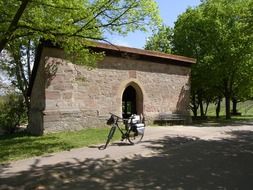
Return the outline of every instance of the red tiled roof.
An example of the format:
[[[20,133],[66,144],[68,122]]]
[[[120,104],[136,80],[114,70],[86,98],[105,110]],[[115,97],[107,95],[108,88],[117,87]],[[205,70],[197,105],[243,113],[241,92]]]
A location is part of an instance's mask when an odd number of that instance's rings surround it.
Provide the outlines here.
[[[100,49],[102,52],[104,49],[105,53],[107,51],[111,51],[121,53],[128,53],[130,54],[156,58],[173,60],[186,63],[192,64],[196,63],[196,59],[183,56],[169,54],[156,51],[153,51],[140,49],[128,47],[116,45],[103,43],[99,42],[96,42],[94,46],[95,49]]]

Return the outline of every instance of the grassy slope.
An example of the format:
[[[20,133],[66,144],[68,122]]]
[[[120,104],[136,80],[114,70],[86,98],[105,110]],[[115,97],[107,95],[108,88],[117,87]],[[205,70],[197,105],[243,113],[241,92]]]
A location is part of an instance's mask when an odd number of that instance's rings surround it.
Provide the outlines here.
[[[242,116],[252,116],[253,118],[253,102],[252,100],[250,101],[242,102],[238,103],[238,112],[242,113]],[[207,116],[215,116],[215,105],[213,104],[212,103],[209,107]],[[220,115],[225,115],[225,103],[223,100],[221,107],[221,111]]]
[[[0,145],[1,149],[0,154],[0,163],[27,158],[35,156],[38,156],[60,151],[69,150],[73,148],[77,148],[91,145],[104,143],[107,137],[108,131],[109,133],[109,128],[100,128],[86,129],[79,131],[69,132],[71,131],[57,133],[47,134],[43,136],[38,137],[30,136],[26,134],[20,134],[8,135],[0,137]],[[113,140],[121,138],[119,132],[116,132]]]

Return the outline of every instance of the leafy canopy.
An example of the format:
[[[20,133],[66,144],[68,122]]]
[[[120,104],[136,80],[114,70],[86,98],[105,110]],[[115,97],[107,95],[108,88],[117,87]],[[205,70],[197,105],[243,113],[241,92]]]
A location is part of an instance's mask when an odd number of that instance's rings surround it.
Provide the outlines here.
[[[172,42],[173,32],[171,28],[164,25],[158,29],[158,31],[153,33],[153,36],[149,37],[145,45],[145,49],[150,50],[158,51],[166,53],[172,53]]]
[[[228,119],[230,113],[229,102],[233,95],[238,97],[242,95],[241,91],[247,92],[244,90],[251,87],[244,84],[251,84],[253,68],[252,61],[248,61],[250,57],[252,57],[253,50],[252,41],[252,33],[247,32],[250,25],[247,19],[252,17],[252,13],[250,13],[249,4],[252,4],[252,0],[236,0],[232,1],[224,0],[206,0],[198,7],[194,9],[190,9],[179,18],[175,25],[174,43],[176,51],[184,55],[196,57],[198,61],[198,65],[194,68],[192,77],[193,79],[192,85],[193,89],[200,90],[210,89],[207,94],[211,94],[212,90],[218,96],[222,93],[226,99],[226,115]]]
[[[232,96],[240,99],[243,97],[250,97],[252,92],[253,70],[253,64],[252,59],[253,55],[253,35],[252,31],[253,15],[253,0],[203,0],[199,7],[192,8],[188,8],[185,13],[179,16],[173,29],[173,35],[164,28],[160,29],[158,33],[154,34],[151,39],[146,43],[146,48],[166,52],[166,48],[164,48],[164,44],[170,44],[173,53],[196,58],[198,63],[192,67],[192,79],[191,83],[192,97],[200,97],[207,101],[214,100],[218,97],[225,96],[227,100],[231,100]],[[228,105],[227,112],[231,111]]]
[[[7,44],[24,37],[36,41],[41,38],[56,43],[65,49],[70,55],[79,51],[79,56],[87,54],[88,50],[84,47],[91,44],[87,40],[103,40],[107,39],[104,35],[105,32],[113,32],[124,35],[135,30],[147,30],[147,27],[154,27],[160,23],[160,19],[158,9],[156,3],[152,0],[71,0],[73,1],[65,0],[2,0],[0,3],[0,14],[2,15],[0,19],[0,45],[6,47],[5,42]]]

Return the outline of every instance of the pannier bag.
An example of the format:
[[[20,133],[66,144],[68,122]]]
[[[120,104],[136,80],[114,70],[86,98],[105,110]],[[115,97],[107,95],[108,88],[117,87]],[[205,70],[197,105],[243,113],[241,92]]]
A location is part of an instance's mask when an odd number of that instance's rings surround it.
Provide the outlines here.
[[[138,124],[134,124],[136,125],[136,130],[137,128],[138,135],[140,135],[144,134],[145,127],[144,123],[136,123]]]
[[[141,117],[140,115],[134,115],[136,114],[132,115],[128,121],[128,123],[134,127],[134,129],[135,127],[138,133],[138,135],[143,135],[144,133],[145,128],[145,124],[143,122],[142,124]]]
[[[142,122],[140,120],[140,116],[138,115],[134,115],[136,114],[132,115],[129,119],[128,122],[132,124],[136,124]]]

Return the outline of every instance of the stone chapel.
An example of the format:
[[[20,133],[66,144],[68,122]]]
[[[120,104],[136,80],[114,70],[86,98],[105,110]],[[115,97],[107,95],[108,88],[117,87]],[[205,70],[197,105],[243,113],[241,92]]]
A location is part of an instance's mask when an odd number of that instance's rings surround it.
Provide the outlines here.
[[[105,55],[102,61],[98,62],[95,68],[91,69],[84,66],[74,64],[64,59],[64,52],[61,48],[53,46],[51,43],[45,42],[38,47],[30,85],[29,94],[31,101],[31,106],[28,129],[33,134],[41,135],[45,133],[66,130],[77,130],[87,127],[100,126],[105,124],[105,118],[109,118],[109,111],[125,118],[129,117],[132,114],[144,114],[147,123],[152,123],[160,113],[178,113],[190,116],[189,106],[190,96],[190,80],[191,66],[195,63],[195,59],[186,57],[139,49],[120,46],[116,46],[98,42],[90,48],[96,52],[104,52]]]

